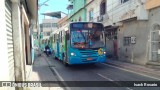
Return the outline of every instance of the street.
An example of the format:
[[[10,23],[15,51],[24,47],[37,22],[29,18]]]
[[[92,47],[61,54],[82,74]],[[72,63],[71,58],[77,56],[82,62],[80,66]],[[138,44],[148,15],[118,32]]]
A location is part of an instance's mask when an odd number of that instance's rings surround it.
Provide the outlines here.
[[[59,81],[158,81],[158,79],[153,77],[151,77],[141,74],[141,75],[137,73],[133,73],[128,70],[124,70],[115,66],[107,64],[108,63],[102,63],[91,65],[93,64],[87,65],[75,65],[67,67],[64,66],[62,62],[58,60],[54,60],[52,56],[48,57],[45,56],[45,57],[52,72],[55,76],[57,76]],[[67,87],[67,89],[74,90],[152,90],[160,90],[160,88],[158,87],[151,87],[153,88],[147,87]]]
[[[0,0],[0,10],[1,14],[0,19],[1,26],[0,27],[0,40],[1,44],[0,51],[1,58],[0,69],[1,72],[0,77],[0,90],[160,90],[160,0]]]

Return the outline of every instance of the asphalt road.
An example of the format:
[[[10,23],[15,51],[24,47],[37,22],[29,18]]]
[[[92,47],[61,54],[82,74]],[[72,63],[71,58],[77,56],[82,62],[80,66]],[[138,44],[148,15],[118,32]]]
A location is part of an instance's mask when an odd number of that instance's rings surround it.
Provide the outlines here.
[[[151,77],[148,77],[144,75],[136,74],[138,73],[133,73],[129,71],[117,68],[114,67],[116,66],[112,66],[105,63],[100,63],[92,65],[93,64],[87,65],[75,65],[67,67],[65,67],[61,61],[57,60],[52,60],[54,59],[50,57],[49,60],[48,58],[49,63],[54,63],[54,67],[51,67],[52,71],[53,69],[54,73],[56,73],[59,78],[59,80],[68,81],[158,81],[158,80]],[[75,90],[160,90],[160,87],[69,87],[66,89]],[[116,83],[114,84],[120,84],[118,83],[120,82]]]

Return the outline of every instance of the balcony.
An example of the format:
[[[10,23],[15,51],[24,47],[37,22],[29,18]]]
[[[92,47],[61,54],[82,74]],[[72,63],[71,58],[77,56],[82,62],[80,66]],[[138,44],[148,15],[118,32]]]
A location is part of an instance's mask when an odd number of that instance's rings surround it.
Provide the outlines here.
[[[133,18],[137,18],[137,20],[148,20],[148,14],[144,6],[145,5],[141,3],[144,3],[140,1],[142,0],[130,0],[124,3],[119,3],[118,0],[117,0],[117,4],[114,5],[116,6],[108,7],[109,10],[107,11],[108,15],[108,18],[106,22],[104,22],[108,25],[112,25],[113,23],[117,23],[122,21],[129,20]],[[114,3],[110,1],[112,0],[108,0],[108,3],[110,4]],[[103,21],[103,18],[102,19]]]
[[[105,15],[101,15],[97,17],[97,22],[103,22],[107,21],[109,17],[108,18],[108,14],[103,14]]]

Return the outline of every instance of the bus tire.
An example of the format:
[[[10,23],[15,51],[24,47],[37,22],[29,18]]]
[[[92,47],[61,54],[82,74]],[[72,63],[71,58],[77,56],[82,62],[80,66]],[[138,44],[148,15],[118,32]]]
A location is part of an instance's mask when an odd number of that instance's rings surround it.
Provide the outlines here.
[[[56,57],[54,53],[53,57],[56,61]]]
[[[67,62],[65,61],[67,61],[65,57],[63,57],[63,61],[62,59],[64,65],[67,66],[69,66]]]

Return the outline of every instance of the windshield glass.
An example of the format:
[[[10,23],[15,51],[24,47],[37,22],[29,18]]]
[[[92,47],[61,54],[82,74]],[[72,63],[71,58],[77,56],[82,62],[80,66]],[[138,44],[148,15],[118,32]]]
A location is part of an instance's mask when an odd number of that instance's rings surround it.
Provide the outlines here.
[[[92,30],[94,29],[88,30],[83,30],[77,29],[79,30],[72,30],[71,33],[71,43],[72,47],[77,48],[97,48],[104,47],[104,44],[100,37],[103,35],[102,30]]]

